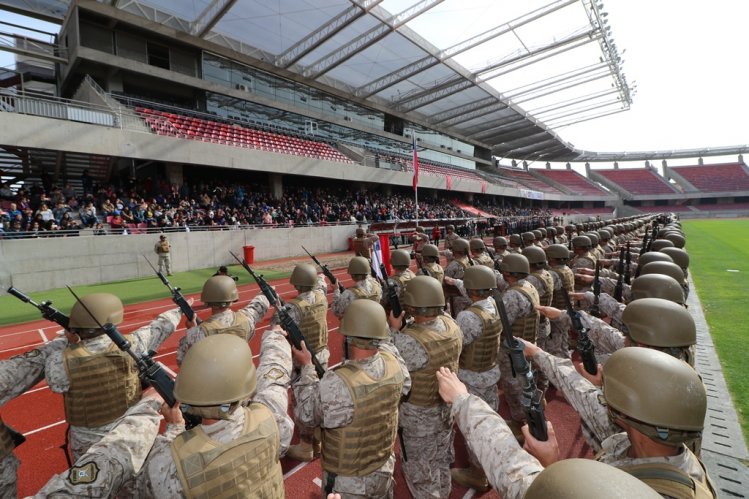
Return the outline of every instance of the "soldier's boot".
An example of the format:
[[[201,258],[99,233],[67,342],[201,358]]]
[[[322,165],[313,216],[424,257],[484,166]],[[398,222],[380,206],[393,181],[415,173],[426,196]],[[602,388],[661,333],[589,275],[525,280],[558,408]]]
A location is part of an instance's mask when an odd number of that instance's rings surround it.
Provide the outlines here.
[[[467,468],[451,468],[451,474],[452,480],[456,483],[465,487],[474,489],[479,492],[487,492],[491,487],[482,469],[472,465]]]
[[[308,437],[300,437],[300,443],[290,446],[285,456],[298,461],[307,462],[313,461],[315,458],[313,440]]]

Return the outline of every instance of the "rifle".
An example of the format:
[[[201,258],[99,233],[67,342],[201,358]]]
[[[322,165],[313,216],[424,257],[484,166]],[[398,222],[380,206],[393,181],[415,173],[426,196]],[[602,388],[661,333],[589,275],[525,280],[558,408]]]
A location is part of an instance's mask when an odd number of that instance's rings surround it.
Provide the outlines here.
[[[340,283],[329,269],[327,265],[323,264],[302,245],[302,249],[310,256],[314,263],[320,267],[324,275],[330,280],[331,284],[335,285],[337,284],[340,291],[342,292],[345,290],[344,286]]]
[[[56,323],[66,330],[69,328],[69,317],[60,311],[51,306],[53,301],[44,301],[40,303],[35,302],[31,298],[15,288],[11,286],[7,291],[10,294],[22,301],[30,304],[37,308],[41,312],[43,317],[48,320]]]
[[[622,302],[623,281],[624,275],[624,269],[625,249],[621,248],[620,252],[619,261],[617,269],[618,277],[616,285],[614,292],[614,297],[618,302]]]
[[[66,286],[82,307],[118,348],[129,355],[134,361],[139,372],[139,379],[147,385],[153,387],[170,407],[175,406],[174,388],[175,382],[169,375],[162,364],[153,360],[154,351],[139,355],[132,351],[130,342],[125,338],[115,325],[109,323],[102,325],[73,290],[70,286]],[[186,413],[183,409],[183,414],[187,430],[201,424],[202,418]]]
[[[512,366],[513,376],[519,376],[523,391],[522,404],[527,414],[530,433],[538,440],[543,441],[548,440],[547,427],[542,402],[542,393],[537,387],[529,363],[523,355],[524,343],[513,337],[507,314],[499,292],[495,290],[494,298],[498,308],[502,325],[503,345],[508,351]]]
[[[593,284],[594,302],[591,308],[590,314],[595,317],[600,318],[601,314],[600,311],[599,302],[601,283],[599,278],[600,268],[600,262],[596,262],[595,274]]]
[[[387,289],[388,297],[389,302],[392,308],[392,311],[395,317],[400,317],[403,311],[397,291],[395,287],[395,284],[387,273],[384,263],[380,263],[380,268],[381,274],[384,276]]]
[[[230,253],[250,274],[259,286],[261,291],[275,309],[282,327],[288,334],[287,339],[300,351],[302,347],[302,342],[307,343],[297,323],[292,319],[287,310],[285,310],[283,301],[267,282],[262,275],[256,274],[245,260],[240,260],[238,256],[230,251]],[[319,378],[323,377],[325,370],[320,363],[314,352],[310,351],[312,363]]]
[[[568,292],[565,289],[563,294],[568,315],[571,319],[573,328],[578,334],[577,348],[581,355],[584,367],[587,372],[594,375],[598,372],[596,359],[594,351],[594,346],[587,333],[587,329],[583,325],[580,317],[580,313],[573,308]]]
[[[647,251],[650,251],[654,240],[657,238],[658,230],[658,226],[659,225],[655,224],[652,231],[651,235],[650,240],[647,247]]]
[[[192,322],[194,320],[198,325],[202,322],[191,307],[181,292],[181,289],[177,287],[173,287],[169,281],[162,272],[157,270],[144,254],[142,255],[149,265],[160,279],[164,285],[168,288],[172,295],[172,300],[180,309],[187,319],[188,321]]]
[[[626,265],[625,272],[624,281],[627,285],[631,285],[631,259],[630,242],[627,242],[626,249]]]

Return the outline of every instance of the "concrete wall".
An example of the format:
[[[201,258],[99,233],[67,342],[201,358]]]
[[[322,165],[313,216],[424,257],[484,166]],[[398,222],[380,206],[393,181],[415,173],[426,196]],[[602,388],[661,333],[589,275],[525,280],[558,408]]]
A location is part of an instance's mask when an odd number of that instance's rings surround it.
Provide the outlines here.
[[[116,236],[88,236],[61,238],[45,238],[22,240],[0,240],[0,286],[3,291],[12,285],[26,292],[37,291],[73,285],[91,284],[143,277],[154,274],[141,255],[145,255],[155,264],[158,260],[153,248],[159,238],[157,234]],[[236,263],[228,251],[232,251],[242,258],[242,246],[249,245],[255,246],[255,261],[302,255],[301,244],[311,252],[318,253],[344,250],[348,248],[348,239],[354,232],[354,226],[332,226],[315,228],[292,228],[229,230],[167,234],[172,247],[172,271],[184,271]]]

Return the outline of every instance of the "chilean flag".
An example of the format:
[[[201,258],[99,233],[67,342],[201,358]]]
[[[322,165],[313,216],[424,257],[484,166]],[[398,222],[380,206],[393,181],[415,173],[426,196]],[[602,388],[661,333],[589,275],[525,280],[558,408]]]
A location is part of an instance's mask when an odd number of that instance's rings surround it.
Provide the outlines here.
[[[412,138],[413,160],[413,168],[414,172],[413,179],[413,188],[416,192],[418,186],[419,166],[418,154],[416,144],[415,133]]]
[[[446,178],[446,188],[447,190],[451,190],[452,186],[452,179],[450,175],[447,175]]]

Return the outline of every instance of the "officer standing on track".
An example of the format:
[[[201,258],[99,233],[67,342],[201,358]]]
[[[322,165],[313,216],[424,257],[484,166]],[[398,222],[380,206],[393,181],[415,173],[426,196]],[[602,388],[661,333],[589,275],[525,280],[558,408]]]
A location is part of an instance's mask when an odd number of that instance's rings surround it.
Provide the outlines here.
[[[355,284],[341,293],[339,285],[335,287],[333,300],[331,308],[334,314],[339,318],[343,316],[346,309],[352,302],[358,299],[367,299],[380,303],[382,299],[382,288],[378,281],[371,276],[371,267],[369,262],[366,258],[357,256],[350,260],[348,266],[348,272]]]
[[[317,378],[308,349],[293,350],[294,356],[303,367],[300,379],[293,386],[296,403],[294,410],[295,416],[307,426],[320,426],[322,430],[322,494],[338,493],[347,498],[392,498],[393,488],[393,472],[395,464],[393,449],[398,423],[398,405],[400,398],[410,390],[411,380],[403,360],[390,342],[385,312],[381,305],[371,300],[355,300],[346,310],[340,324],[340,333],[345,336],[347,357],[343,364],[326,372],[322,379]]]
[[[229,334],[238,336],[248,342],[253,337],[257,323],[262,319],[269,307],[269,302],[261,292],[243,308],[236,312],[231,310],[231,304],[238,301],[238,291],[235,281],[230,277],[221,275],[211,277],[204,283],[201,294],[201,301],[211,309],[211,316],[199,325],[194,325],[187,330],[184,337],[180,339],[177,351],[177,361],[180,365],[189,348],[204,338],[212,335],[223,334]]]
[[[353,240],[353,245],[355,256],[365,257],[370,262],[372,258],[372,248],[374,244],[378,239],[376,235],[369,234],[362,228],[360,227],[356,229],[355,236]]]
[[[171,259],[170,254],[171,250],[171,246],[167,239],[166,235],[162,234],[158,242],[154,245],[154,250],[158,257],[158,271],[163,273],[165,269],[168,276],[172,276],[171,267]]]

